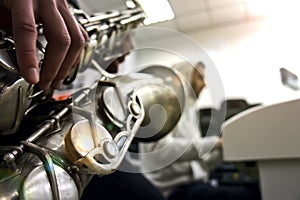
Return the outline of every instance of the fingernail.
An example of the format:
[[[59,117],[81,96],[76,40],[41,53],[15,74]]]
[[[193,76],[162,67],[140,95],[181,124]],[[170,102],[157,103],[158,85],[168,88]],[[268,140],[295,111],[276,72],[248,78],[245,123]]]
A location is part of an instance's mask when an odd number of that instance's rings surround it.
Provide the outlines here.
[[[34,84],[38,82],[39,80],[39,73],[37,69],[38,68],[28,68],[24,75],[29,82]]]
[[[48,82],[39,82],[38,86],[42,89],[44,90],[48,90],[46,89],[50,88],[52,82],[50,81]]]
[[[64,79],[61,80],[53,81],[51,85],[53,87],[51,88],[60,89],[62,87],[64,80]]]

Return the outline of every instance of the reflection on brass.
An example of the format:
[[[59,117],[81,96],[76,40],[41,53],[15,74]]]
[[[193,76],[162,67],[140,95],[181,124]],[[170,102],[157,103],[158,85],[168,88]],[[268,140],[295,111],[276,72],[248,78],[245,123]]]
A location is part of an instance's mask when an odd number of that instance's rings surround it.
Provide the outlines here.
[[[81,120],[73,125],[69,132],[66,136],[65,141],[65,148],[67,153],[67,157],[73,162],[85,156],[96,147],[95,147],[92,134],[92,131],[88,120]],[[96,125],[97,129],[97,133],[98,137],[101,141],[97,142],[99,143],[106,139],[109,139],[109,136],[106,136],[102,134],[107,132],[101,125],[97,123]]]
[[[180,118],[181,114],[180,104],[178,98],[174,92],[167,87],[162,85],[152,84],[140,88],[136,90],[137,95],[139,96],[140,100],[144,107],[145,113],[145,117],[141,127],[138,131],[136,137],[141,141],[148,142],[160,139],[173,129],[173,128],[177,123]]]

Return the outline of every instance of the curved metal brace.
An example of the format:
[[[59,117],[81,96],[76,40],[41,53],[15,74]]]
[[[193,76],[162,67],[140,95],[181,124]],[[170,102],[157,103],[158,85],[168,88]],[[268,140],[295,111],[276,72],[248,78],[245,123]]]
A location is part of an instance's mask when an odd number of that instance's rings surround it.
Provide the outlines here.
[[[58,184],[56,176],[52,159],[50,155],[42,148],[35,144],[25,141],[20,142],[25,146],[27,151],[36,155],[42,162],[44,166],[45,171],[47,175],[51,187],[53,198],[53,199],[57,200],[61,199],[59,197],[59,193]]]

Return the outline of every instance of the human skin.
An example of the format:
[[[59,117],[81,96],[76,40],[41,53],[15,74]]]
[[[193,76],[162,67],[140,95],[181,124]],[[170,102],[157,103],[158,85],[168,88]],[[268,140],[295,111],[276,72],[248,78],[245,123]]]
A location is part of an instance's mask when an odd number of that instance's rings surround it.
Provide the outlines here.
[[[21,74],[27,82],[38,85],[41,89],[46,90],[49,88],[60,88],[64,80],[68,75],[71,68],[76,66],[79,62],[80,54],[84,47],[85,43],[88,38],[87,34],[72,15],[65,0],[0,0],[0,28],[12,28],[15,45],[18,64]],[[40,72],[38,60],[36,54],[36,47],[37,31],[36,26],[39,22],[43,25],[44,35],[47,41],[46,52],[44,58],[42,70]]]

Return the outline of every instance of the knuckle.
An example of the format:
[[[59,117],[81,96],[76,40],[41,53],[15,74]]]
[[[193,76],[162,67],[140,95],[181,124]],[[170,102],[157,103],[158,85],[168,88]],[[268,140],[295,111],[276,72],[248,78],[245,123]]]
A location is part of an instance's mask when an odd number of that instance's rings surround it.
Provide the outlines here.
[[[35,59],[33,61],[37,61],[35,60],[37,58],[35,57],[36,51],[34,49],[28,48],[26,49],[22,49],[20,52],[21,56],[26,57],[32,57]]]
[[[47,1],[48,5],[46,5],[52,7],[50,8],[55,8],[57,3],[56,4],[56,0],[49,0]]]
[[[16,26],[17,30],[26,32],[27,34],[31,34],[35,35],[37,34],[37,30],[35,24],[33,22],[24,20],[25,21],[22,21],[17,27]]]
[[[77,49],[82,49],[85,45],[86,41],[85,43],[85,38],[81,35],[83,34],[78,34],[80,35],[75,36],[72,41],[72,45],[74,45],[74,48]]]
[[[55,40],[55,44],[56,42],[59,48],[68,49],[70,47],[71,43],[71,39],[68,33],[64,33],[59,35],[53,40]]]
[[[57,6],[68,9],[68,5],[66,0],[54,0],[52,1],[56,2]]]

